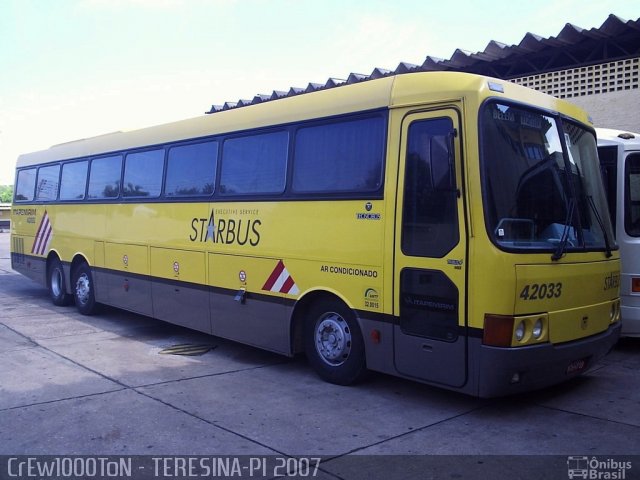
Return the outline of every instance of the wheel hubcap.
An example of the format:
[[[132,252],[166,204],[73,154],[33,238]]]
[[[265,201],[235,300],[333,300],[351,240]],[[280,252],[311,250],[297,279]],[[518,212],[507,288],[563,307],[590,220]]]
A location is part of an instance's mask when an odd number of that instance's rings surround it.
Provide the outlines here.
[[[319,319],[316,325],[315,334],[315,343],[316,349],[323,361],[332,366],[338,366],[343,364],[347,359],[351,351],[352,339],[350,329],[345,320],[338,313],[328,313]]]
[[[78,278],[76,284],[76,297],[79,302],[83,305],[87,303],[89,299],[90,293],[90,283],[89,279],[87,275],[83,273]]]

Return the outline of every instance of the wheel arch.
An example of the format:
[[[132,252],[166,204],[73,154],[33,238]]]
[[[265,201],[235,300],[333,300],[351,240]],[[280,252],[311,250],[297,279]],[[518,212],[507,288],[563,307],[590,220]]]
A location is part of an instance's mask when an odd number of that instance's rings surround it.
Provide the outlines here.
[[[73,258],[70,267],[70,271],[73,272],[80,264],[85,263],[90,266],[89,262],[85,256],[81,253],[76,253]]]
[[[78,268],[77,267],[83,263],[89,264],[89,262],[85,256],[81,253],[76,253],[73,257],[69,265],[68,274],[68,281],[67,285],[69,285],[70,293],[72,293],[72,287],[74,271]]]
[[[46,263],[46,268],[48,273],[51,263],[55,260],[61,261],[61,257],[57,251],[53,249],[51,249],[48,254],[47,256]]]
[[[63,263],[60,255],[58,251],[52,249],[47,254],[45,266],[45,285],[49,292],[53,304],[57,306],[67,306],[71,301],[69,276],[70,278],[69,269]]]
[[[319,288],[305,292],[295,303],[291,317],[290,333],[291,345],[291,351],[293,355],[304,352],[304,346],[303,335],[305,319],[310,308],[319,302],[332,299],[343,303],[345,307],[353,311],[359,324],[359,319],[352,306],[344,297],[334,290],[328,289],[323,289]]]
[[[45,274],[45,279],[44,283],[47,287],[49,283],[50,268],[53,262],[56,260],[62,263],[61,256],[57,250],[51,249],[47,255],[46,262],[45,271],[44,276]],[[64,276],[64,284],[66,287],[67,292],[65,293],[70,293],[69,290],[70,273],[69,275],[65,273]],[[64,265],[62,271],[65,272]]]

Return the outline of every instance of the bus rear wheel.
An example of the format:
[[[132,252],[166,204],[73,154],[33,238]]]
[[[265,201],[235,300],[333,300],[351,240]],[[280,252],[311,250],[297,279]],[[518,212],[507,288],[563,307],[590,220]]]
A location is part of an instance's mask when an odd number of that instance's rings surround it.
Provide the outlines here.
[[[67,294],[64,273],[62,264],[58,258],[53,258],[50,262],[47,271],[47,285],[53,304],[57,306],[65,306],[70,304],[72,299],[71,295]]]
[[[84,315],[93,315],[97,310],[97,304],[95,300],[95,284],[94,284],[90,267],[86,263],[82,263],[75,268],[73,274],[73,286],[75,302],[77,308],[80,313]]]
[[[359,326],[353,312],[340,301],[331,299],[317,303],[310,308],[305,326],[305,351],[310,363],[318,375],[327,382],[340,385],[349,385],[362,379],[367,372],[366,368],[364,344]]]

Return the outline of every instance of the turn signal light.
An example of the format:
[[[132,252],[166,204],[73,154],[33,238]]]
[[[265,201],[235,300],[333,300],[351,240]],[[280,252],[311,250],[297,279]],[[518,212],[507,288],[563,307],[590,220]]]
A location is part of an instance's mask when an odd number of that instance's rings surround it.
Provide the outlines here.
[[[635,293],[640,293],[640,277],[632,277],[632,292]]]
[[[612,303],[611,307],[610,318],[611,323],[614,323],[620,320],[621,312],[620,302],[621,301],[617,300]]]
[[[514,317],[501,315],[485,314],[484,324],[483,341],[484,345],[503,347],[510,347],[512,342],[514,322]]]

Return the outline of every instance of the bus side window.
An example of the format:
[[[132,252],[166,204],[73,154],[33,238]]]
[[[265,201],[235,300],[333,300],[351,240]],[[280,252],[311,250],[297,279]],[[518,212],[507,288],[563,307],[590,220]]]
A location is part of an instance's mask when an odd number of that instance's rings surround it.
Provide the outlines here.
[[[167,167],[167,173],[165,183],[165,197],[185,197],[211,195],[215,189],[218,149],[218,143],[213,141],[199,143],[180,145],[169,148]]]
[[[223,145],[220,179],[220,195],[239,195],[280,194],[284,192],[286,180],[286,170],[288,151],[288,132],[284,131],[273,132],[226,139]]]
[[[139,197],[154,198],[159,197],[161,192],[164,163],[164,149],[153,150],[133,153],[126,155],[123,188],[123,197]]]
[[[57,199],[59,183],[60,165],[50,165],[52,166],[40,167],[38,170],[36,194],[35,201],[53,201]]]
[[[402,239],[402,250],[406,255],[441,258],[459,242],[457,210],[457,194],[454,188],[447,188],[450,181],[450,163],[451,155],[448,138],[453,129],[451,118],[414,121],[409,127],[405,174]]]
[[[18,172],[16,185],[15,196],[16,201],[33,201],[36,182],[36,168],[31,168],[29,169],[21,170]]]
[[[120,181],[122,169],[122,155],[98,158],[92,160],[90,169],[88,195],[88,199],[111,198],[117,198],[120,193]]]
[[[626,189],[625,196],[626,200],[625,217],[625,228],[628,235],[636,237],[640,236],[640,154],[633,154],[628,157],[626,163]]]
[[[336,193],[375,192],[381,187],[383,180],[382,176],[384,156],[385,120],[382,116],[362,119],[344,121],[301,128],[297,131],[295,141],[292,190],[296,193]]]
[[[62,170],[59,199],[68,201],[71,200],[80,200],[84,199],[87,182],[88,160],[66,163],[62,165]]]

